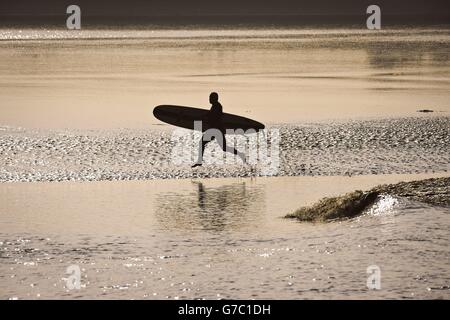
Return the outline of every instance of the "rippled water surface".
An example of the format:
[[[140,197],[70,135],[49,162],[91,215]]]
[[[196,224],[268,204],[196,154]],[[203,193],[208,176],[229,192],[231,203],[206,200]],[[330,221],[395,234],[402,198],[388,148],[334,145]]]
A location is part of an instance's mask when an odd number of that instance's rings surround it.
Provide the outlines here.
[[[334,195],[360,188],[365,189],[380,183],[417,179],[423,176],[380,175],[352,177],[296,177],[243,179],[165,180],[122,182],[9,183],[0,185],[0,258],[0,298],[142,298],[161,299],[194,298],[354,298],[449,298],[450,273],[449,268],[449,209],[434,207],[391,197],[383,197],[374,208],[361,217],[347,221],[322,224],[304,224],[281,218],[301,205],[310,204],[325,195]],[[65,269],[71,265],[80,266],[82,278],[80,290],[67,290]],[[381,268],[381,290],[368,290],[366,268],[375,264]]]
[[[377,32],[356,28],[317,29],[309,28],[287,29],[215,29],[163,30],[150,28],[145,30],[103,30],[89,29],[78,31],[51,29],[0,29],[0,97],[2,104],[0,111],[0,125],[20,126],[30,128],[146,128],[160,123],[154,119],[151,112],[154,106],[161,104],[174,104],[208,107],[208,93],[218,91],[225,111],[255,118],[264,123],[298,123],[302,121],[416,115],[418,109],[432,109],[440,115],[449,115],[450,53],[450,27],[443,26],[438,28],[387,28]]]
[[[286,214],[329,195],[373,187],[378,184],[449,174],[450,30],[448,26],[428,28],[394,28],[374,32],[354,28],[326,29],[151,30],[112,30],[0,29],[0,299],[78,298],[147,298],[152,299],[213,298],[312,298],[450,298],[449,210],[385,196],[361,218],[323,224],[304,224],[281,218]],[[177,166],[172,163],[169,128],[152,117],[153,107],[162,103],[208,107],[208,94],[218,90],[224,111],[254,118],[281,132],[279,177],[238,178],[253,175],[247,167],[206,165],[194,172],[188,162]],[[367,267],[375,265],[381,269],[381,290],[367,290]],[[68,290],[66,269],[76,265],[81,271],[81,289]],[[431,109],[434,113],[416,113],[420,109]],[[236,177],[213,179],[206,177]]]
[[[248,161],[245,165],[235,156],[225,157],[219,145],[215,142],[209,144],[204,151],[205,166],[192,170],[191,166],[197,158],[199,136],[195,137],[189,129],[180,132],[165,130],[118,130],[96,131],[92,130],[38,131],[0,127],[0,182],[132,180],[144,180],[160,178],[185,178],[271,176],[294,176],[388,174],[447,172],[450,168],[450,117],[427,117],[421,117],[320,124],[292,125],[280,125],[268,127],[267,133],[260,133],[258,138],[254,135],[227,137],[227,145],[234,145],[247,154]],[[274,138],[278,132],[279,144]],[[266,154],[267,158],[261,157],[256,154]]]

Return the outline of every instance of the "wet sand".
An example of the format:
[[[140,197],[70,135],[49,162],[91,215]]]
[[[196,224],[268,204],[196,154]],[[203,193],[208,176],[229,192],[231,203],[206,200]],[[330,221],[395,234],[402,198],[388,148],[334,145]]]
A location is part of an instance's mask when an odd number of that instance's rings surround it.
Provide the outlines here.
[[[172,158],[171,130],[131,130],[78,131],[74,130],[54,131],[3,128],[0,132],[0,150],[2,154],[0,161],[0,182],[32,181],[64,181],[139,180],[173,178],[243,177],[264,175],[263,164],[254,166],[237,163],[218,165],[210,164],[214,149],[217,155],[222,153],[217,143],[210,143],[205,152],[205,166],[194,170],[190,166],[196,158],[179,165]],[[279,170],[274,174],[280,176],[355,175],[405,173],[447,172],[450,168],[450,117],[423,117],[295,125],[272,126],[267,129],[279,129],[281,137]]]

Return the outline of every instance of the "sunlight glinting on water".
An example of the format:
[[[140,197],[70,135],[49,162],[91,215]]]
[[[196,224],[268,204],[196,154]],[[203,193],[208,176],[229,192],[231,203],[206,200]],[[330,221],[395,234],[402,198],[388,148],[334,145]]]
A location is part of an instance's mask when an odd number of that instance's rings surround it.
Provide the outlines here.
[[[50,29],[43,28],[35,29],[30,28],[24,29],[12,29],[10,28],[0,29],[0,40],[54,40],[71,39],[75,40],[92,39],[185,39],[193,38],[217,39],[237,39],[242,38],[253,41],[261,39],[265,40],[269,39],[273,40],[292,39],[307,41],[317,39],[341,38],[344,41],[359,40],[363,40],[368,37],[382,38],[383,40],[408,41],[413,39],[417,41],[426,41],[431,38],[436,41],[449,41],[450,35],[449,30],[435,29],[392,29],[380,30],[375,34],[370,30],[358,28],[348,29],[350,28],[321,29],[299,28],[261,29],[250,28],[230,29],[213,29],[201,28],[163,30],[157,27],[149,27],[144,30],[128,29],[124,30],[110,29],[97,29],[91,28],[78,30]]]
[[[380,195],[375,204],[370,208],[368,214],[377,216],[384,215],[392,214],[396,211],[395,210],[399,203],[399,201],[397,198],[390,195]]]

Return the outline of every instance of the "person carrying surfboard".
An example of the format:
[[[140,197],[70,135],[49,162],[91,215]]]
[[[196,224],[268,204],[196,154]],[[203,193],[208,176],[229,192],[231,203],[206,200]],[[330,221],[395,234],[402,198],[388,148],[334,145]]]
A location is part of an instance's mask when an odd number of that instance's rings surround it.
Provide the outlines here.
[[[223,107],[219,101],[219,97],[216,92],[212,92],[209,97],[209,102],[211,103],[211,107],[209,111],[205,116],[205,119],[208,123],[208,129],[216,129],[220,135],[219,137],[214,136],[208,137],[212,134],[205,132],[200,140],[199,145],[199,150],[198,159],[196,163],[191,167],[194,168],[202,165],[204,149],[207,143],[216,139],[219,144],[224,152],[229,152],[239,156],[243,160],[244,164],[246,161],[245,154],[226,144],[225,129],[222,123]]]

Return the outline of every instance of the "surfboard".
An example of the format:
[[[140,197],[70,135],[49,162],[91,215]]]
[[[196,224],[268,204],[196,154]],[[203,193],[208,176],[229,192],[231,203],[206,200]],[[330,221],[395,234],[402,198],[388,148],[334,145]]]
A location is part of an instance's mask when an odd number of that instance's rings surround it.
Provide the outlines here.
[[[200,108],[172,105],[159,105],[154,108],[153,113],[154,116],[161,121],[172,125],[188,129],[195,130],[194,125],[194,121],[202,121],[202,131],[205,131],[210,128],[206,116],[209,110]],[[259,131],[265,128],[264,124],[248,118],[228,113],[223,113],[222,120],[223,127],[226,129],[241,129],[245,131],[252,129]]]

